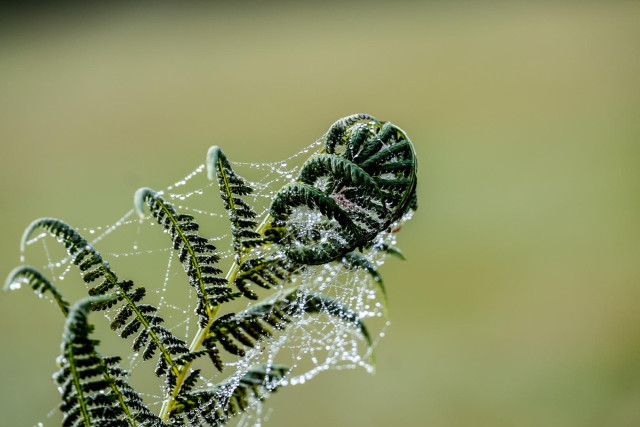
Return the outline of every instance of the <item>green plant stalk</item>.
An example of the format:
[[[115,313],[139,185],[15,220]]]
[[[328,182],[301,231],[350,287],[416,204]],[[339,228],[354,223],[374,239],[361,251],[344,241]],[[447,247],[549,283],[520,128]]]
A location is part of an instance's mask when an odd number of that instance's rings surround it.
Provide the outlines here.
[[[173,409],[175,401],[192,361],[189,361],[180,367],[176,380],[176,384],[171,392],[168,392],[164,400],[159,416],[163,420],[167,420],[172,409]],[[214,307],[208,309],[210,312],[209,320],[205,328],[200,328],[194,337],[189,348],[189,352],[195,352],[201,347],[214,321],[220,306],[220,303]],[[244,256],[239,259],[235,259],[234,262],[225,276],[228,286],[231,286],[237,275],[241,264],[244,259]],[[268,213],[255,231],[261,235],[266,228],[268,223],[274,218]]]
[[[122,394],[116,385],[112,377],[106,372],[103,375],[104,378],[110,382],[110,386],[113,391],[116,395],[118,400],[120,403],[125,414],[128,418],[127,422],[132,426],[136,427],[137,425],[134,418],[125,402]],[[102,365],[106,370],[108,369],[103,361]]]
[[[76,367],[75,359],[73,351],[71,344],[70,343],[68,352],[71,362],[69,365],[71,370],[71,374],[73,378],[74,386],[78,394],[78,400],[80,404],[80,407],[84,421],[85,426],[90,427],[90,418],[86,404],[83,394],[83,390],[81,385],[78,379],[78,375]]]

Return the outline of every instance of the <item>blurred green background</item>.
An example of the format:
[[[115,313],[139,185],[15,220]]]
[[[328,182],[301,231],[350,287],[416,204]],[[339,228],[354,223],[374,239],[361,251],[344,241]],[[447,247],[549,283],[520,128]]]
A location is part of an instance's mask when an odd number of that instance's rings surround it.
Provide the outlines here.
[[[411,2],[395,2],[155,4],[23,9],[4,16],[0,28],[0,114],[1,276],[19,264],[18,244],[23,228],[36,217],[54,216],[81,227],[110,224],[131,207],[131,195],[140,186],[163,188],[200,164],[209,145],[219,144],[233,161],[279,161],[314,141],[339,117],[362,111],[393,122],[407,131],[419,153],[419,211],[397,237],[409,261],[390,260],[382,269],[389,293],[392,323],[377,351],[377,374],[368,376],[363,370],[324,373],[303,386],[285,388],[268,401],[268,426],[640,426],[640,172],[638,165],[640,150],[640,2]],[[56,425],[58,394],[51,380],[63,322],[54,309],[25,291],[0,296],[1,349],[0,364],[2,426]]]

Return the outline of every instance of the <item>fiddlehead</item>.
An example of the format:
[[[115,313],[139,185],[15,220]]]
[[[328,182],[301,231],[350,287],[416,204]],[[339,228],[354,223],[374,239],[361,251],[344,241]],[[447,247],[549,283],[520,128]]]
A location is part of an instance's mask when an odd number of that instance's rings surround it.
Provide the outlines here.
[[[269,226],[278,231],[275,241],[283,247],[286,254],[294,262],[304,264],[322,264],[336,260],[355,249],[369,245],[376,236],[417,206],[416,190],[417,174],[417,163],[413,146],[403,130],[387,122],[383,124],[371,116],[360,114],[340,119],[330,127],[325,136],[324,153],[314,157],[305,163],[299,175],[298,182],[284,187],[275,197],[270,208],[270,214],[274,219]],[[310,217],[315,220],[312,226],[301,226],[311,222]]]

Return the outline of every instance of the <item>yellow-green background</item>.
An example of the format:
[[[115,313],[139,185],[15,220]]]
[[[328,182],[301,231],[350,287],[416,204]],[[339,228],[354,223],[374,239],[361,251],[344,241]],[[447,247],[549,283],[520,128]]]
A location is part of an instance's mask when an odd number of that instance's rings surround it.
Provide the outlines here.
[[[512,2],[214,3],[97,7],[65,6],[16,11],[3,17],[0,32],[0,130],[1,276],[19,263],[18,244],[23,227],[39,216],[55,216],[82,227],[112,223],[131,206],[131,195],[140,186],[164,187],[199,165],[209,144],[219,144],[233,161],[279,161],[318,138],[336,118],[364,111],[406,129],[419,153],[419,211],[398,236],[408,261],[390,260],[382,269],[389,292],[392,324],[377,351],[377,373],[369,376],[362,370],[325,373],[303,386],[289,387],[270,398],[270,426],[640,426],[640,131],[640,2]],[[51,379],[63,324],[55,309],[24,291],[0,296],[0,424],[8,426],[54,425],[59,417],[45,418],[59,398]]]

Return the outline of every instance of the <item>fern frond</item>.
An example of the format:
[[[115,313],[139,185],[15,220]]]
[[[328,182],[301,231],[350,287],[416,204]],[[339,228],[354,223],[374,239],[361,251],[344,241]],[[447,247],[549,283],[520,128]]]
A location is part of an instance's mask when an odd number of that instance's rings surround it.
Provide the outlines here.
[[[311,314],[324,313],[341,319],[357,327],[370,348],[372,344],[371,339],[367,329],[357,313],[346,306],[324,295],[302,292],[295,287],[278,293],[267,299],[256,304],[237,314],[230,313],[215,320],[210,329],[210,333],[207,339],[219,344],[231,354],[243,356],[246,349],[254,347],[264,338],[272,336],[272,328],[283,329],[297,316],[303,313]]]
[[[388,298],[385,286],[382,278],[376,267],[372,263],[362,256],[354,252],[349,252],[343,257],[342,261],[345,266],[352,269],[361,269],[369,273],[378,286],[383,296],[383,304],[385,315],[387,315],[388,309]]]
[[[66,316],[69,310],[69,304],[55,286],[41,273],[33,267],[24,265],[24,266],[16,267],[8,276],[4,286],[4,291],[6,292],[11,289],[12,289],[15,284],[22,280],[26,280],[35,292],[41,295],[45,294],[47,291],[51,294],[64,315]]]
[[[115,297],[85,297],[72,307],[67,317],[61,345],[60,369],[54,376],[55,382],[59,385],[62,395],[62,401],[60,408],[64,414],[62,426],[92,426],[97,425],[126,426],[135,425],[139,422],[148,425],[160,425],[160,420],[147,409],[139,396],[128,384],[124,378],[128,373],[116,366],[119,358],[103,358],[96,349],[100,342],[90,337],[94,327],[88,323],[87,317],[92,305],[103,300]]]
[[[163,319],[154,315],[156,309],[150,305],[140,304],[146,293],[145,288],[141,287],[134,288],[133,282],[126,280],[122,282],[111,268],[108,262],[104,261],[100,253],[81,235],[72,227],[63,221],[53,218],[43,218],[33,222],[23,234],[22,245],[28,240],[30,235],[38,228],[42,228],[48,231],[64,245],[74,264],[85,272],[83,278],[85,282],[90,283],[102,277],[102,283],[88,290],[91,296],[103,296],[108,295],[115,289],[116,298],[96,299],[92,306],[92,310],[101,310],[112,307],[122,300],[123,304],[116,315],[116,320],[112,325],[112,329],[120,331],[120,337],[127,338],[139,331],[138,335],[134,340],[133,348],[138,351],[144,347],[143,354],[145,360],[152,358],[156,351],[159,351],[163,370],[156,369],[156,375],[165,376],[168,384],[172,384],[179,372],[179,366],[176,361],[174,355],[189,352],[186,344],[161,325]],[[135,319],[124,326],[124,324],[132,315]]]
[[[200,425],[207,424],[213,426],[220,426],[226,424],[230,418],[240,413],[255,402],[264,400],[269,394],[275,391],[281,384],[289,370],[287,367],[279,365],[263,365],[251,369],[241,377],[232,377],[214,387],[193,392],[181,397],[171,414],[172,421],[180,423],[185,422],[185,417],[190,425]]]
[[[253,190],[246,181],[233,170],[223,151],[217,146],[213,146],[208,150],[206,163],[209,180],[217,179],[221,197],[231,223],[231,232],[233,240],[233,248],[238,259],[242,252],[260,242],[261,235],[253,230],[259,225],[255,220],[256,212],[248,203],[239,197],[251,194]]]
[[[21,249],[23,252],[27,241],[36,229],[41,228],[47,231],[65,246],[69,255],[72,257],[72,262],[79,267],[84,274],[83,278],[86,283],[90,283],[105,275],[110,269],[108,263],[104,262],[101,256],[90,243],[73,228],[68,224],[60,220],[53,218],[42,218],[32,222],[26,229],[23,234],[21,241]]]
[[[256,300],[258,296],[248,288],[248,284],[252,283],[265,289],[270,289],[274,286],[285,283],[300,267],[298,264],[291,262],[288,258],[280,256],[273,256],[271,257],[250,259],[246,260],[240,265],[238,273],[234,281],[234,285],[240,290],[245,297]]]
[[[213,313],[214,307],[223,301],[224,297],[231,299],[231,289],[227,286],[227,281],[219,275],[223,272],[215,266],[219,259],[215,246],[210,244],[208,240],[198,234],[199,226],[192,216],[178,214],[171,204],[166,202],[159,194],[149,188],[141,188],[135,193],[134,204],[137,212],[143,216],[143,204],[146,202],[152,214],[159,224],[170,234],[174,249],[178,252],[180,260],[192,286],[195,288],[198,299],[196,310],[201,327],[205,327]]]

